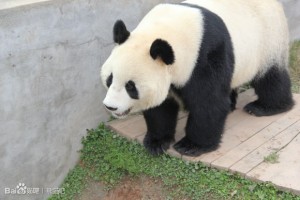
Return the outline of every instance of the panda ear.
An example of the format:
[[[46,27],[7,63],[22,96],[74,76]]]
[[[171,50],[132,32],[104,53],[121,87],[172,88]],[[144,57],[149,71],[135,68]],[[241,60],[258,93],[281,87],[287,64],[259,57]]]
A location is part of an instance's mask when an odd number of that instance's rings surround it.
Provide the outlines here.
[[[175,60],[174,53],[172,48],[168,42],[161,39],[156,39],[152,44],[150,49],[150,53],[151,57],[155,60],[158,56],[166,65],[170,65],[173,64]]]
[[[121,20],[117,20],[114,25],[113,30],[113,38],[115,43],[121,44],[125,42],[128,38],[130,36],[130,32],[127,30],[125,25],[123,21]]]

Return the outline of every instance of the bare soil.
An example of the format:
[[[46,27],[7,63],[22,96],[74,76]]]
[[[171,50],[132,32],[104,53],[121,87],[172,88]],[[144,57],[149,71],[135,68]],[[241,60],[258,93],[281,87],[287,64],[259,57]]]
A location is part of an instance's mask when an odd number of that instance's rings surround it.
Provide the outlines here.
[[[166,195],[163,189],[163,185],[161,181],[147,177],[141,176],[142,177],[132,178],[126,177],[114,188],[108,191],[104,190],[105,186],[103,183],[93,181],[89,181],[89,182],[85,190],[83,190],[81,194],[75,200],[166,200]]]

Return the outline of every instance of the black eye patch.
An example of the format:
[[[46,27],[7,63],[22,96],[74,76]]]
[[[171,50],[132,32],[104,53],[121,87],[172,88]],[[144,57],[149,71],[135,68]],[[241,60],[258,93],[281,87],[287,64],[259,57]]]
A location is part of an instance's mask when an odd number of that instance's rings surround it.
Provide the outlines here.
[[[133,99],[139,99],[138,91],[137,90],[134,82],[130,80],[130,81],[127,82],[125,86],[127,92],[129,96]]]
[[[110,76],[107,78],[106,83],[107,87],[109,88],[112,83],[113,79],[113,75],[111,73]]]

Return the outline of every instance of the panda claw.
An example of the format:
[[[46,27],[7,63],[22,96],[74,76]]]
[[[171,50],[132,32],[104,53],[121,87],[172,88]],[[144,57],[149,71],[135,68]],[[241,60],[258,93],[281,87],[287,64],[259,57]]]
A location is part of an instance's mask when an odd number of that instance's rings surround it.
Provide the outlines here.
[[[204,152],[200,149],[202,148],[197,147],[197,145],[191,143],[190,140],[185,137],[183,139],[178,142],[173,146],[176,151],[183,155],[191,156],[195,157],[200,155]]]
[[[150,138],[152,137],[148,135],[150,134],[146,134],[145,138],[144,139],[143,143],[145,147],[151,155],[158,156],[162,154],[168,149],[170,145],[173,140],[171,137],[171,139],[169,138],[162,140],[164,139],[159,139],[161,140]]]
[[[244,107],[244,110],[251,115],[256,116],[262,116],[267,115],[269,114],[265,114],[265,112],[263,108],[264,107],[261,107],[257,101],[253,102],[252,102],[248,104]]]
[[[192,148],[194,149],[186,150],[183,155],[191,156],[192,157],[196,157],[201,155],[202,153],[203,155],[203,151],[201,149],[197,148]]]
[[[156,156],[158,156],[164,153],[164,151],[162,147],[161,146],[157,146],[151,145],[153,146],[148,145],[147,147],[145,144],[145,147],[151,155]]]
[[[156,148],[152,148],[146,147],[147,150],[150,154],[154,156],[158,156],[162,154],[163,153],[161,149]]]
[[[176,151],[183,155],[194,157],[197,157],[204,153],[212,151],[216,149],[217,149],[218,146],[204,147],[202,147],[198,145],[192,143],[188,138],[185,137],[182,139],[173,146]]]
[[[194,157],[201,156],[199,155],[203,154],[203,150],[202,152],[201,148],[179,148],[174,146],[174,149],[179,153],[183,155]]]

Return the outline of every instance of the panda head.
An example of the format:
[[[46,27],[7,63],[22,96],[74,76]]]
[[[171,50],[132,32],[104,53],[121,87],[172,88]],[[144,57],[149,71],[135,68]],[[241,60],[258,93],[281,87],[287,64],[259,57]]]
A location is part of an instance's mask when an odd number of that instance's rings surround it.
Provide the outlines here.
[[[109,57],[101,68],[101,78],[104,85],[108,90],[103,103],[106,109],[115,117],[120,118],[124,118],[130,113],[142,111],[160,105],[167,97],[171,81],[170,71],[175,60],[173,49],[168,42],[160,38],[156,38],[148,31],[144,32],[134,31],[132,33],[128,32],[124,23],[120,20],[115,23],[113,30],[113,37],[116,44]]]

